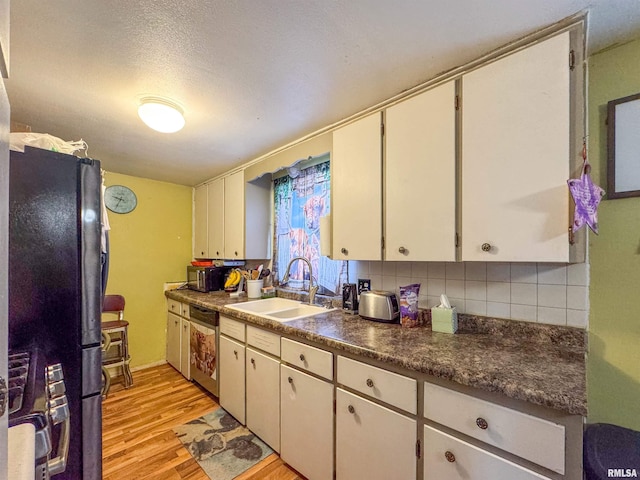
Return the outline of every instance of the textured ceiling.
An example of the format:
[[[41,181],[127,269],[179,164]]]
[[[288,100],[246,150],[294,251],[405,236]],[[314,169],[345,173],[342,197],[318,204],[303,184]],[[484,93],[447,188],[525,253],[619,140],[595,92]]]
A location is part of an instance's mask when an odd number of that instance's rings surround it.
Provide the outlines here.
[[[62,2],[18,0],[11,3],[11,72],[6,84],[12,110],[12,119],[32,126],[33,131],[52,134],[67,140],[85,139],[89,146],[89,155],[101,160],[107,170],[181,184],[193,185],[347,117],[511,41],[581,11],[589,11],[588,49],[591,53],[640,36],[640,0],[398,0],[215,0],[192,2],[161,0],[66,0]],[[146,94],[170,97],[185,106],[186,127],[176,134],[162,134],[151,131],[137,117],[138,98]]]

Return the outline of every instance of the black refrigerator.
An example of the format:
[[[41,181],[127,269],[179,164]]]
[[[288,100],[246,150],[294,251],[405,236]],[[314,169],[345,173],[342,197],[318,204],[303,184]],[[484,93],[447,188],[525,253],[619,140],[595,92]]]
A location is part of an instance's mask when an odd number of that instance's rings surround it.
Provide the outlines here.
[[[64,472],[57,474],[54,479],[100,480],[102,472],[101,337],[101,311],[106,271],[101,222],[101,170],[99,161],[35,148],[26,147],[24,153],[12,151],[10,155],[9,212],[9,352],[35,348],[45,355],[47,364],[58,363],[62,365],[69,411],[68,432],[68,454]],[[53,445],[63,434],[52,432]]]

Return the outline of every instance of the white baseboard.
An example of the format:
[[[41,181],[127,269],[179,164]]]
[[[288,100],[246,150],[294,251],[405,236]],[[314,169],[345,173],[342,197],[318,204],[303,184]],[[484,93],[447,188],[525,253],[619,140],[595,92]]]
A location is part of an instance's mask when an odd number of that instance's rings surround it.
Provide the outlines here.
[[[165,364],[168,362],[165,360],[159,360],[161,361],[154,362],[149,364],[136,366],[135,367],[131,367],[131,371],[133,372],[161,365]]]
[[[144,365],[139,365],[134,367],[130,367],[131,372],[133,372],[165,364],[168,362],[165,360],[161,360],[156,362],[155,362]],[[107,367],[108,370],[116,369],[117,368],[122,368],[119,366],[114,366],[112,367]]]

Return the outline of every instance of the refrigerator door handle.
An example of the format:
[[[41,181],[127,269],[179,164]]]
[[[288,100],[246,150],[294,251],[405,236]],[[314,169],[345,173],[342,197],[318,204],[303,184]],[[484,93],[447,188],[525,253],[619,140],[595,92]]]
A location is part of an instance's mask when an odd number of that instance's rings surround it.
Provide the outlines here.
[[[61,425],[61,429],[56,456],[48,461],[49,472],[51,476],[64,472],[67,465],[68,454],[70,439],[70,419],[68,416]]]

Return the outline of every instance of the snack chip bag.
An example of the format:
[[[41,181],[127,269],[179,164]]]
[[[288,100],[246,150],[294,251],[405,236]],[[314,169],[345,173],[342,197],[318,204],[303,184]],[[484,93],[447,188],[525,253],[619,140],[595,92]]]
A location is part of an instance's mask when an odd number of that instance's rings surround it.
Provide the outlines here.
[[[413,284],[400,287],[400,322],[402,327],[416,327],[420,325],[418,306],[418,300],[419,296],[420,284]]]

